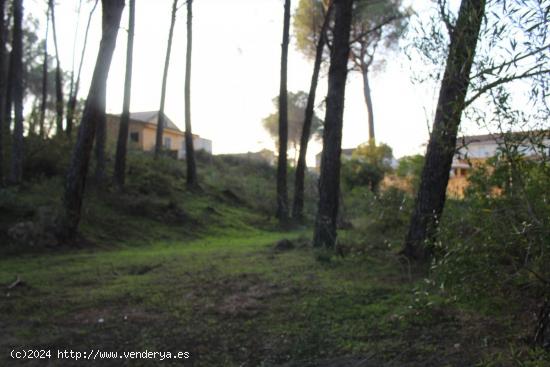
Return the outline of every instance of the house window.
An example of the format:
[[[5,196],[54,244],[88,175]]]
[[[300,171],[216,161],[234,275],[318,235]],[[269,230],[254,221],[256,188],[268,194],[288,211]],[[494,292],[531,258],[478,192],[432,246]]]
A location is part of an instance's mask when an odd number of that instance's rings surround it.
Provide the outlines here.
[[[131,132],[130,135],[130,141],[133,142],[138,143],[139,141],[139,132]]]
[[[167,149],[171,149],[171,145],[172,139],[169,137],[164,137],[164,147]]]

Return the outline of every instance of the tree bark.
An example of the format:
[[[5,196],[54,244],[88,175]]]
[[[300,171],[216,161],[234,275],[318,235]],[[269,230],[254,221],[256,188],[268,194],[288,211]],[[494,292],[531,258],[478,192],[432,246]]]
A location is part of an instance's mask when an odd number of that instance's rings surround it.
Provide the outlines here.
[[[4,142],[5,120],[4,122],[6,103],[6,92],[7,88],[5,68],[6,68],[6,37],[5,8],[6,0],[0,0],[0,74],[0,145],[0,186],[2,186],[4,182]]]
[[[485,0],[462,0],[456,25],[452,34],[445,72],[443,77],[435,116],[419,187],[403,253],[410,258],[421,262],[425,261],[430,257],[431,251],[430,243],[435,237],[437,225],[441,217],[446,197],[446,192],[452,161],[456,147],[456,138],[470,79],[469,78],[485,7]]]
[[[329,4],[320,32],[319,38],[316,47],[316,53],[308,98],[305,111],[305,115],[300,142],[300,150],[296,168],[295,179],[294,198],[292,214],[293,219],[298,222],[303,222],[304,193],[304,184],[306,165],[306,159],[308,144],[311,134],[311,127],[314,111],[314,107],[316,92],[322,60],[324,48],[326,41],[326,32],[332,9],[332,0]]]
[[[13,35],[11,59],[10,68],[10,72],[13,76],[13,96],[14,118],[14,125],[12,145],[12,155],[11,164],[10,183],[17,184],[21,182],[22,178],[23,154],[23,85],[22,78],[23,72],[22,55],[23,51],[22,40],[23,4],[23,0],[14,0],[13,5]]]
[[[13,96],[14,74],[11,72],[12,68],[12,53],[10,50],[6,55],[7,64],[8,64],[6,69],[7,75],[6,79],[7,81],[6,90],[6,94],[4,106],[5,109],[4,114],[4,133],[7,140],[11,139],[11,132],[12,114]]]
[[[72,60],[71,71],[69,85],[69,89],[67,105],[66,124],[66,131],[69,136],[72,132],[72,125],[69,129],[69,120],[71,123],[69,116],[69,108],[71,97],[74,93],[75,81],[75,73],[76,51],[77,39],[79,28],[80,20],[82,5],[83,0],[79,0],[79,3],[77,12],[77,16],[74,33],[73,39]]]
[[[165,62],[163,74],[163,78],[161,90],[161,95],[160,106],[158,115],[156,136],[155,153],[155,158],[158,158],[162,150],[163,144],[164,114],[165,99],[166,95],[167,78],[169,67],[172,44],[174,27],[175,25],[177,8],[178,0],[174,0],[172,6],[171,21],[170,25],[169,32]]]
[[[14,78],[13,73],[10,72],[11,68],[11,49],[9,52],[5,46],[5,59],[6,63],[4,72],[6,83],[5,93],[4,114],[2,117],[4,124],[3,129],[4,141],[4,145],[9,147],[11,139],[11,128],[12,116],[13,84]],[[7,45],[11,36],[9,27],[13,20],[13,6],[7,13],[7,18],[5,24],[5,29],[4,38]]]
[[[73,240],[76,235],[81,215],[81,209],[86,180],[96,127],[97,120],[104,116],[104,108],[103,103],[105,99],[107,79],[116,42],[122,11],[124,7],[124,0],[102,0],[103,14],[103,33],[88,95],[82,117],[75,146],[66,178],[64,197],[64,216],[58,234],[62,240]]]
[[[126,65],[124,91],[123,110],[121,115],[116,154],[115,160],[114,179],[119,188],[123,188],[125,181],[125,176],[126,158],[130,111],[131,91],[132,77],[133,51],[135,20],[135,0],[129,0],[129,23],[127,47]]]
[[[349,56],[349,39],[352,14],[353,0],[342,0],[335,3],[335,14],[334,37],[329,74],[329,81],[323,138],[323,148],[321,164],[321,174],[319,182],[319,204],[314,233],[314,247],[334,248],[336,241],[336,226],[338,210],[341,160],[340,161],[345,89],[348,69],[347,65]]]
[[[63,131],[63,115],[64,111],[63,90],[63,84],[61,67],[60,62],[56,28],[54,4],[54,0],[49,0],[49,5],[51,17],[52,28],[54,45],[56,56],[56,132],[59,136]]]
[[[47,12],[47,20],[45,36],[44,43],[44,50],[42,74],[42,81],[41,100],[39,120],[39,132],[40,138],[44,138],[45,132],[45,119],[47,99],[48,85],[48,49],[47,44],[49,29],[49,12]]]
[[[192,41],[192,6],[193,0],[187,0],[187,35],[186,58],[185,83],[185,143],[186,153],[187,175],[187,186],[190,188],[194,188],[198,187],[198,183],[196,169],[196,164],[194,154],[193,138],[191,120],[190,86],[191,80]]]
[[[364,65],[362,67],[363,87],[365,102],[367,107],[368,117],[369,140],[375,142],[374,117],[372,97],[371,96],[371,92],[368,73],[369,73],[368,66]]]
[[[287,73],[288,56],[289,34],[290,12],[290,0],[285,0],[284,7],[284,18],[281,60],[280,83],[279,106],[279,151],[277,173],[277,211],[276,215],[282,225],[288,222],[288,201],[287,178],[287,160],[288,138],[288,118]]]
[[[67,134],[70,137],[72,134],[72,130],[74,123],[74,116],[80,83],[82,66],[83,66],[83,60],[84,60],[90,26],[93,15],[99,1],[100,0],[96,0],[92,9],[89,14],[85,34],[83,46],[79,63],[79,66],[75,83],[71,93],[70,92],[67,108],[66,124]]]
[[[105,112],[106,108],[106,93],[101,96],[100,104],[98,105],[101,109],[102,113],[97,116],[95,140],[95,156],[96,160],[95,175],[95,180],[96,184],[101,185],[104,183],[106,164],[105,150],[106,142],[106,116]]]

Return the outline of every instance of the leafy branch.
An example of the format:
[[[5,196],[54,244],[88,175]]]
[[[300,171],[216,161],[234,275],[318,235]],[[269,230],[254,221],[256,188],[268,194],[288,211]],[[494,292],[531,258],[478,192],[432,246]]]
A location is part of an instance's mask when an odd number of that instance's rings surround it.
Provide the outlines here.
[[[508,83],[513,81],[550,73],[550,69],[544,69],[533,72],[531,71],[538,68],[542,65],[538,65],[521,74],[517,75],[512,75],[507,77],[501,78],[483,86],[483,87],[477,89],[477,92],[470,98],[465,102],[465,107],[469,106],[472,103],[478,98],[488,91],[500,85]]]

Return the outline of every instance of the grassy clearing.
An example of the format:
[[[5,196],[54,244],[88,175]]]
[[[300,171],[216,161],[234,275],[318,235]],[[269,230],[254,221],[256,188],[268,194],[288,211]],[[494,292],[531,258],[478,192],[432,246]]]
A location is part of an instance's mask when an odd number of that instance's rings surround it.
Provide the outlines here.
[[[408,365],[412,366],[441,365],[473,365],[488,349],[465,336],[464,316],[435,298],[411,290],[416,285],[408,281],[396,260],[353,256],[324,263],[316,261],[310,249],[303,246],[309,233],[299,232],[282,233],[253,230],[180,242],[171,241],[136,247],[121,247],[109,250],[99,249],[36,256],[26,255],[0,260],[0,284],[9,284],[18,274],[25,283],[3,294],[0,304],[0,350],[8,350],[14,346],[41,348],[70,348],[76,351],[99,349],[110,351],[189,351],[192,356],[190,364],[198,366],[251,366],[288,364],[293,366],[320,365],[331,358],[347,356],[349,363],[368,358],[374,365]],[[286,252],[275,252],[272,245],[282,237],[293,239],[299,248]],[[127,365],[156,365],[159,361],[131,360]],[[121,365],[119,361],[88,362],[92,365]],[[13,365],[4,352],[0,364]],[[52,365],[67,365],[67,361],[51,359]],[[25,365],[43,365],[42,361],[31,361]],[[178,364],[166,360],[165,365]]]
[[[81,229],[84,241],[72,247],[31,247],[16,243],[0,247],[0,366],[18,365],[8,357],[13,347],[82,351],[188,351],[192,356],[184,365],[203,366],[480,366],[550,366],[549,354],[529,347],[527,339],[531,332],[517,297],[455,298],[432,277],[422,278],[395,254],[404,236],[411,200],[401,192],[391,190],[377,197],[367,190],[355,190],[345,196],[343,224],[350,221],[354,228],[340,231],[339,244],[345,258],[314,252],[309,245],[311,229],[279,231],[272,216],[274,199],[273,169],[261,164],[216,157],[202,157],[199,166],[204,183],[202,192],[186,191],[182,163],[164,158],[154,164],[148,155],[130,156],[131,175],[124,192],[91,184],[87,190]],[[29,221],[44,222],[43,214],[57,211],[61,195],[61,177],[29,179],[21,188],[0,190],[0,242],[8,241],[7,230],[16,222]],[[86,365],[139,366],[159,365],[160,361],[143,359],[123,360],[86,361]],[[283,237],[293,240],[297,248],[282,252],[274,251],[274,244]],[[56,356],[47,362],[52,366],[83,365],[83,361],[57,360]],[[21,365],[42,366],[45,360],[27,360]],[[5,288],[19,276],[23,283],[10,290]],[[181,360],[164,360],[162,365],[181,365]],[[307,216],[311,219],[313,199],[309,197]],[[315,189],[308,189],[308,195],[315,196]],[[510,317],[517,310],[518,317]]]

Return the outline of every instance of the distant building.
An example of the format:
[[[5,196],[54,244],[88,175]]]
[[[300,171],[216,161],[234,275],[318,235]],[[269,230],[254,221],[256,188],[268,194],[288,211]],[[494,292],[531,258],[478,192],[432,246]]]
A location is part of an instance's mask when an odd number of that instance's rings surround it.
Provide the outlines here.
[[[129,141],[129,148],[138,149],[145,151],[153,151],[156,143],[156,136],[158,120],[158,111],[147,111],[143,112],[134,112],[130,113],[129,131],[128,137]],[[164,149],[173,152],[174,156],[180,159],[185,158],[185,134],[168,116],[164,115],[163,144]],[[107,140],[109,144],[116,144],[120,125],[120,115],[107,114]],[[212,141],[193,134],[194,151],[202,150],[212,154]]]
[[[497,155],[500,146],[504,143],[504,137],[500,134],[488,134],[484,135],[465,136],[457,140],[457,150],[453,159],[447,191],[448,194],[455,197],[463,197],[465,190],[468,185],[468,177],[473,167],[485,164],[486,160]],[[513,133],[512,137],[519,142],[525,142],[519,145],[518,152],[525,157],[530,158],[536,157],[539,153],[528,141],[529,135],[534,132],[528,132],[524,133]],[[550,134],[547,134],[542,140],[542,144],[548,149],[550,149]]]

